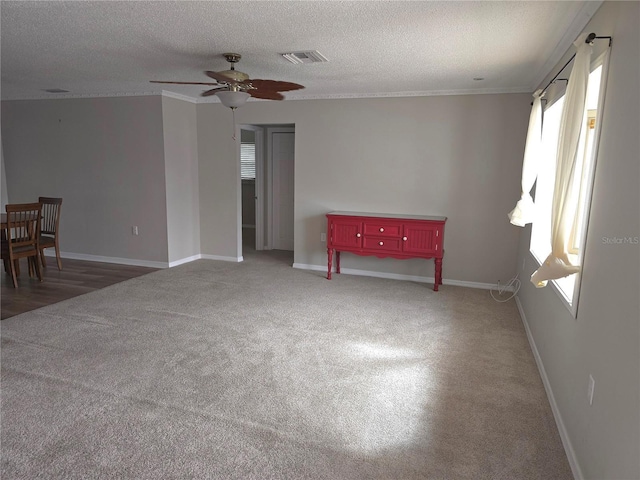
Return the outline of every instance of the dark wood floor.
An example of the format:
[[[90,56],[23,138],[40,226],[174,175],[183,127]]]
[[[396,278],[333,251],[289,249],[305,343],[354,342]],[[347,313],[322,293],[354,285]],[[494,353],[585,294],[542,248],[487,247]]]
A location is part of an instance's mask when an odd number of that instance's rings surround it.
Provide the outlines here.
[[[125,280],[143,275],[158,270],[154,268],[66,259],[62,259],[63,270],[59,271],[54,259],[48,258],[48,268],[43,269],[44,282],[40,282],[35,278],[29,278],[26,259],[21,260],[20,268],[21,272],[18,282],[19,287],[14,289],[10,275],[0,270],[1,286],[1,302],[0,317],[3,319],[99,289]]]

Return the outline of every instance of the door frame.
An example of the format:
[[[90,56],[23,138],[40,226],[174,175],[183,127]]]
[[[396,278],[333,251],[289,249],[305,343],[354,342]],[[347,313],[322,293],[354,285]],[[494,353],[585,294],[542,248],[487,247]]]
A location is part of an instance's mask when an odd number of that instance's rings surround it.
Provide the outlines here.
[[[264,225],[265,219],[264,210],[265,206],[264,199],[264,173],[265,168],[264,161],[264,128],[256,125],[244,124],[239,126],[241,130],[248,130],[254,132],[255,153],[255,170],[256,174],[255,181],[255,220],[256,224],[255,233],[255,240],[256,250],[262,250],[266,249],[264,238]],[[240,212],[242,212],[242,205],[240,205]],[[242,138],[239,134],[237,138]],[[240,178],[240,183],[243,181]]]
[[[279,167],[275,164],[272,153],[272,133],[293,133],[295,139],[295,133],[296,129],[294,124],[285,124],[281,126],[266,126],[266,155],[267,185],[269,186],[267,194],[267,219],[266,217],[268,246],[265,246],[265,249],[273,249],[275,243],[274,239],[275,231],[274,225],[276,218],[274,211],[274,204],[278,199],[273,197],[276,190],[276,180]],[[295,146],[294,148],[294,179],[295,177]],[[295,213],[292,220],[295,226]],[[294,210],[295,208],[295,192],[294,194]],[[294,181],[294,193],[295,191],[295,179]],[[295,242],[295,232],[294,234],[294,244]]]

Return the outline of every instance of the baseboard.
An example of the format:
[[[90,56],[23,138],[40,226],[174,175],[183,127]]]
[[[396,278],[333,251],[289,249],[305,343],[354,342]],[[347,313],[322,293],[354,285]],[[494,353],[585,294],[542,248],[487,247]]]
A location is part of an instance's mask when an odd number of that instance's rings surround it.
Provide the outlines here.
[[[199,254],[188,257],[169,263],[169,267],[177,266],[197,260],[203,259],[232,262],[237,263],[243,261],[243,257],[232,257]]]
[[[243,256],[235,257],[220,256],[216,255],[200,254],[200,258],[204,259],[215,260],[231,262],[243,262]]]
[[[161,268],[161,269],[174,267],[200,259],[204,259],[233,262],[243,262],[243,257],[232,257],[212,255],[200,254],[195,255],[170,262],[147,261],[143,260],[117,257],[110,257],[94,255],[65,252],[60,252],[61,258],[75,259],[79,260],[118,264],[156,268]],[[44,251],[46,257],[55,257],[55,253],[53,249],[48,249]]]
[[[168,262],[148,261],[143,260],[117,257],[110,257],[86,254],[82,254],[66,252],[60,252],[60,256],[64,258],[96,262],[109,263],[156,268],[164,269],[170,266]],[[55,257],[53,250],[45,250],[45,256],[50,257]]]
[[[525,312],[518,296],[516,296],[515,301],[523,323],[530,346],[532,351],[554,416],[554,418],[575,480],[583,480],[584,478],[571,442],[558,407],[543,363],[527,321]]]
[[[175,261],[169,262],[168,266],[170,268],[174,267],[197,260],[202,258],[202,254],[199,254],[183,258]]]
[[[443,279],[443,284],[446,285],[458,286],[470,288],[489,290],[501,290],[508,292],[513,292],[515,291],[514,287],[510,286],[501,286],[497,284],[478,282],[463,281],[450,279]]]
[[[341,274],[372,277],[415,282],[424,283],[434,283],[435,277],[418,276],[375,271],[363,270],[347,268],[341,268]],[[494,289],[498,289],[498,285],[494,284],[447,279],[443,279],[443,285],[448,285],[490,290]],[[294,263],[292,268],[306,270],[327,272],[327,266]],[[503,290],[513,292],[513,287],[508,287]]]

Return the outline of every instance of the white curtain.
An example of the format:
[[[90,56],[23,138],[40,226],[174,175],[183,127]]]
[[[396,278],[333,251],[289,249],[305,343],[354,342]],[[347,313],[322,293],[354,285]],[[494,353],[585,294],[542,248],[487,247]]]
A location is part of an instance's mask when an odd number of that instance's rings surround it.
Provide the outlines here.
[[[525,148],[523,163],[521,186],[522,190],[521,197],[518,201],[515,207],[508,215],[510,222],[514,225],[522,227],[533,221],[535,206],[530,193],[538,173],[537,166],[540,159],[541,140],[542,130],[542,115],[541,98],[542,90],[537,90],[533,95],[534,98],[531,111]]]
[[[569,201],[580,179],[576,177],[576,158],[581,129],[585,118],[585,106],[592,48],[590,44],[584,43],[588,34],[583,34],[574,43],[577,49],[573,67],[568,82],[560,124],[556,161],[556,174],[552,207],[551,244],[552,249],[551,253],[536,272],[531,277],[531,282],[538,288],[546,286],[548,280],[562,278],[580,271],[580,267],[572,265],[568,257],[568,241],[576,213],[576,203]]]

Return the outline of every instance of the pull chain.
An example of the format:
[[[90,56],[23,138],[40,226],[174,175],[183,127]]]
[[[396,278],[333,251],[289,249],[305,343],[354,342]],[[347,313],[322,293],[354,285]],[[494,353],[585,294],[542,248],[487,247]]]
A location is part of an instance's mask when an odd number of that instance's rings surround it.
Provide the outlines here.
[[[232,112],[233,124],[233,132],[232,137],[235,142],[236,139],[236,129],[235,112],[235,108],[231,108]]]

